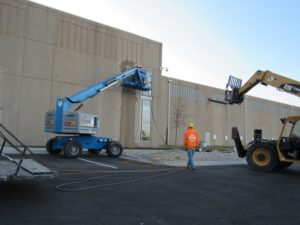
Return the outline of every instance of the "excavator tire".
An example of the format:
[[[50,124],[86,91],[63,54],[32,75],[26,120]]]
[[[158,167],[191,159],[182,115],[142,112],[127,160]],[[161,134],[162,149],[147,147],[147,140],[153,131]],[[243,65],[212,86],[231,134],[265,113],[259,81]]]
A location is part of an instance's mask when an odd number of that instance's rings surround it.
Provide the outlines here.
[[[278,156],[276,151],[274,147],[271,145],[267,143],[263,142],[258,142],[260,143],[255,143],[249,147],[246,156],[247,162],[251,169],[255,170],[253,171],[269,172],[273,170],[278,166],[279,162]]]
[[[107,148],[107,152],[108,156],[113,158],[117,158],[121,155],[123,151],[123,147],[122,146],[119,142],[115,141],[111,141],[108,145]]]
[[[53,147],[54,138],[52,138],[48,140],[46,144],[46,149],[48,153],[53,154],[58,154],[63,150],[59,149],[53,149],[52,145]]]

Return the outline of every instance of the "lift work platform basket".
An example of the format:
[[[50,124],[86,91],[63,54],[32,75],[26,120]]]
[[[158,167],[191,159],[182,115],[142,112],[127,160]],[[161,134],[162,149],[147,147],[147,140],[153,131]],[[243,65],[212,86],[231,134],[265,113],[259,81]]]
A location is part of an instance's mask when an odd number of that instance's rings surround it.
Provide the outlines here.
[[[0,177],[0,181],[28,180],[35,179],[47,179],[55,177],[55,172],[40,163],[36,158],[30,149],[26,146],[16,137],[2,124],[0,123]]]

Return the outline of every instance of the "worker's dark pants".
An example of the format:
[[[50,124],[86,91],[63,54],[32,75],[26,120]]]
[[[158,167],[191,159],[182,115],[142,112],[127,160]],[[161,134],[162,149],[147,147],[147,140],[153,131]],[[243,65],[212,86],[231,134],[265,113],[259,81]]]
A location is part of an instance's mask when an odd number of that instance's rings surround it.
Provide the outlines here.
[[[187,167],[194,168],[193,157],[193,156],[195,153],[195,149],[187,149],[187,153],[188,157]]]

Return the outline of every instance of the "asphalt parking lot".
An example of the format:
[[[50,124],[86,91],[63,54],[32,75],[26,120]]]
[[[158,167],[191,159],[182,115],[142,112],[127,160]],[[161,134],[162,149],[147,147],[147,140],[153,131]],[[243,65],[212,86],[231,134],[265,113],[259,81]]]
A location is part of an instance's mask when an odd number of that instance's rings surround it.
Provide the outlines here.
[[[300,218],[299,213],[300,199],[298,195],[300,182],[300,165],[294,165],[287,170],[270,173],[259,173],[251,171],[247,165],[202,166],[193,171],[177,168],[149,164],[123,159],[113,159],[103,156],[86,155],[79,159],[67,159],[62,156],[44,155],[38,155],[39,159],[50,168],[58,171],[58,176],[50,180],[0,183],[0,193],[1,225],[32,224],[46,225],[55,224],[88,225],[86,224],[117,225],[123,224],[134,225],[199,225],[239,224],[248,225],[259,224],[264,225],[299,224]]]

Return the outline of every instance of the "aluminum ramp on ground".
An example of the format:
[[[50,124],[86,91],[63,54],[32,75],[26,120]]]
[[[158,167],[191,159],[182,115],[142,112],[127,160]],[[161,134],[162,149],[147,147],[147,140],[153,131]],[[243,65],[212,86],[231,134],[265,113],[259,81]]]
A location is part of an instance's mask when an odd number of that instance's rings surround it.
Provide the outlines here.
[[[15,174],[16,171],[18,166],[8,160],[0,160],[0,181],[24,180],[52,178],[55,174],[50,169],[35,161],[31,159],[23,159],[22,166],[17,174]]]
[[[55,176],[55,172],[40,163],[36,160],[32,151],[19,140],[5,127],[0,123],[0,142],[1,146],[0,151],[0,181],[26,180],[35,179],[39,179],[52,178]],[[10,146],[14,149],[17,154],[9,154],[3,153],[6,145]]]

